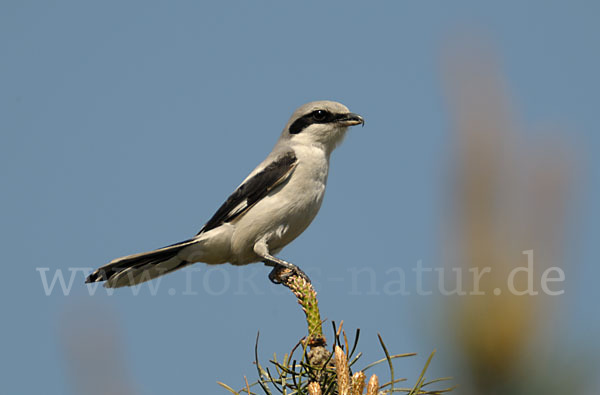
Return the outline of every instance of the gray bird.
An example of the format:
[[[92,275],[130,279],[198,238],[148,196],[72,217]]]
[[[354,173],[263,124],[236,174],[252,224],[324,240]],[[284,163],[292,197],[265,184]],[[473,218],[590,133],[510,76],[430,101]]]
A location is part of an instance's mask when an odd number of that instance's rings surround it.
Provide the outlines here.
[[[116,259],[98,269],[86,278],[86,283],[105,281],[105,287],[114,288],[138,284],[198,262],[210,264],[220,264],[228,262],[234,265],[244,265],[260,261],[274,268],[268,277],[277,284],[282,281],[281,272],[294,273],[309,279],[298,267],[274,256],[304,231],[315,217],[321,207],[326,187],[331,153],[342,141],[349,126],[365,123],[361,116],[350,112],[346,106],[332,101],[315,101],[303,105],[293,113],[271,153],[249,175],[193,238],[152,251],[131,255]]]

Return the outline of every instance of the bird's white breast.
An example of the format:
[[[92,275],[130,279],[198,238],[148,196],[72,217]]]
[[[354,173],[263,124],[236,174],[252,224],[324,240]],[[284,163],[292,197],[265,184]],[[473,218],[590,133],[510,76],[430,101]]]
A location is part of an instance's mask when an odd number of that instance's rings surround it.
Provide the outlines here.
[[[244,264],[257,261],[258,257],[253,250],[253,246],[257,241],[262,239],[266,241],[272,254],[276,253],[302,233],[314,219],[319,210],[323,200],[328,175],[329,161],[328,155],[322,148],[315,146],[300,145],[292,147],[298,160],[298,164],[288,179],[259,202],[238,220],[234,224],[235,229],[231,241],[231,257],[230,262],[236,264]]]

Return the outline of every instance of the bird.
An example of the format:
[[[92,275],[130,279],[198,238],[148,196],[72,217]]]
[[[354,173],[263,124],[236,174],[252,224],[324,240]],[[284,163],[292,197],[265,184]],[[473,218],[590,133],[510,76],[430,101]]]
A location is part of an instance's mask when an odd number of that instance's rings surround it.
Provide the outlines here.
[[[115,259],[94,271],[86,278],[86,283],[104,282],[104,287],[113,288],[136,285],[180,269],[197,262],[202,262],[211,265],[229,263],[235,265],[243,265],[260,262],[273,268],[269,275],[271,282],[280,283],[293,273],[311,281],[299,267],[275,256],[306,229],[316,216],[322,204],[326,188],[332,151],[342,142],[349,127],[365,123],[363,117],[350,111],[345,105],[334,101],[315,101],[304,104],[294,111],[271,152],[243,181],[218,209],[194,237],[156,250],[130,255]]]

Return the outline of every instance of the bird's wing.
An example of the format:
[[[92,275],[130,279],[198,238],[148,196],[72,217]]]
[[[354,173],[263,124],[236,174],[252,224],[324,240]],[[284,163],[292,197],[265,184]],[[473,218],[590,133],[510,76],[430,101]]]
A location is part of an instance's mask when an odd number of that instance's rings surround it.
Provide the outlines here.
[[[212,217],[203,227],[198,234],[208,231],[233,220],[243,214],[275,188],[286,180],[297,165],[297,157],[292,150],[280,155],[255,174],[244,181],[228,198]]]

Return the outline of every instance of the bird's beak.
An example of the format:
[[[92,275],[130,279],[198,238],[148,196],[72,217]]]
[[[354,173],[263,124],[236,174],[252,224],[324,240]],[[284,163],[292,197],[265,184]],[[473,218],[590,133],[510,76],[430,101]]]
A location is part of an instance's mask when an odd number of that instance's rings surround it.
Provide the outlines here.
[[[353,113],[349,113],[345,114],[342,114],[338,120],[336,121],[339,123],[344,126],[351,126],[361,124],[364,126],[364,119],[360,115]]]

